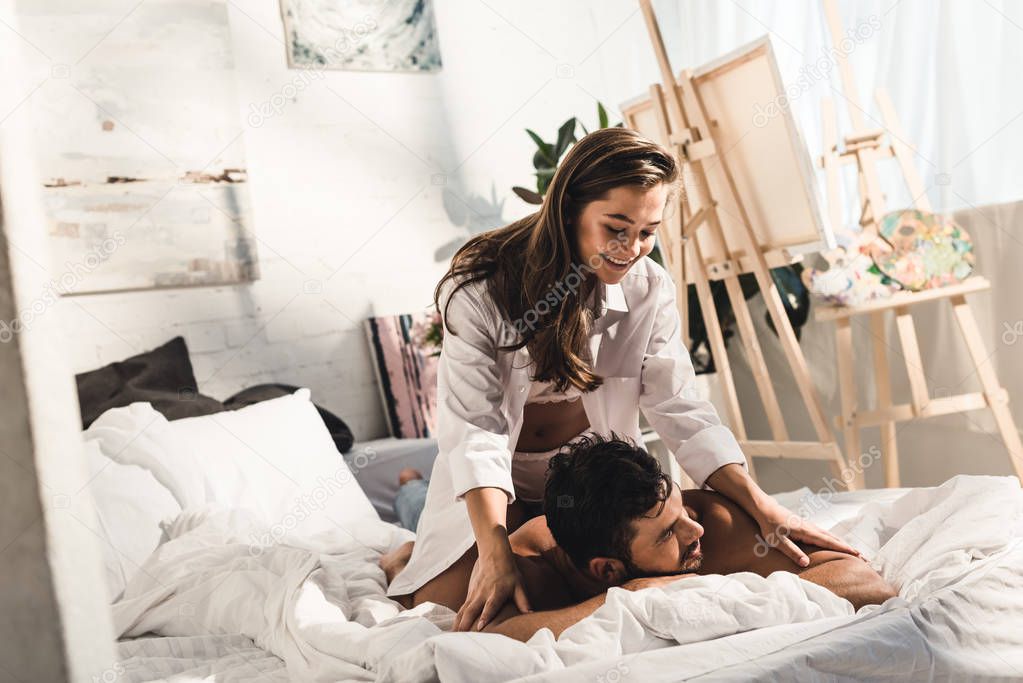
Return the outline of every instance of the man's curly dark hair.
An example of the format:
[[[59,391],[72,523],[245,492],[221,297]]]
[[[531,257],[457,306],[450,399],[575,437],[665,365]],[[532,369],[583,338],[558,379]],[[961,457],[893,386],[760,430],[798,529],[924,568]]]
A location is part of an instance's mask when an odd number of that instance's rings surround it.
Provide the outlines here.
[[[550,459],[545,482],[544,509],[547,523],[554,540],[581,569],[594,557],[610,557],[619,559],[631,566],[630,544],[634,535],[633,520],[646,515],[658,502],[663,505],[672,490],[672,480],[661,469],[656,459],[641,447],[612,433],[608,438],[597,434],[583,436]]]

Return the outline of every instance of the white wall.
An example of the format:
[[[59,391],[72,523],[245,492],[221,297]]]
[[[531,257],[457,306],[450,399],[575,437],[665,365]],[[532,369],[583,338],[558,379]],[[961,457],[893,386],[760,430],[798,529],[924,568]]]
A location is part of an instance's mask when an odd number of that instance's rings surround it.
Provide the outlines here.
[[[74,370],[83,371],[149,349],[180,333],[187,338],[201,391],[221,399],[246,386],[270,380],[310,386],[315,399],[345,418],[360,440],[382,436],[386,429],[361,324],[367,316],[419,310],[428,304],[452,248],[472,233],[517,219],[531,210],[510,192],[511,185],[531,183],[531,143],[522,129],[529,127],[549,138],[564,119],[577,114],[593,128],[598,97],[610,108],[644,90],[656,72],[642,19],[631,0],[596,3],[575,0],[553,4],[536,1],[501,4],[459,0],[434,3],[444,66],[438,74],[330,72],[306,80],[278,114],[262,121],[253,112],[303,76],[286,68],[283,30],[276,2],[231,2],[229,7],[240,107],[239,128],[244,138],[263,278],[250,285],[82,296],[63,299],[58,307],[75,344]],[[57,6],[73,13],[74,6],[61,0],[19,1],[24,37],[73,72],[78,55],[32,23],[32,15]],[[141,19],[134,0],[106,0],[112,15],[127,15],[122,26]],[[79,26],[76,30],[95,32],[95,57],[112,42],[102,38],[111,26]]]
[[[65,298],[59,306],[76,349],[73,365],[78,372],[148,349],[179,333],[187,337],[202,391],[220,399],[252,383],[278,381],[311,386],[315,398],[347,420],[361,440],[384,435],[385,426],[361,324],[365,316],[417,310],[426,305],[453,247],[472,233],[509,222],[530,211],[508,189],[531,181],[530,149],[525,126],[549,136],[562,120],[577,114],[593,125],[596,98],[612,108],[645,90],[658,74],[637,3],[630,0],[495,3],[455,0],[435,3],[444,68],[438,75],[330,72],[309,80],[275,117],[255,122],[252,107],[271,100],[303,75],[285,68],[283,33],[276,1],[229,3],[240,107],[239,127],[245,142],[263,279],[241,286]],[[655,2],[674,67],[693,66],[754,37],[775,30],[776,52],[788,77],[820,54],[820,20],[815,2],[805,2],[806,18],[788,4],[754,3],[744,9],[729,3]],[[907,426],[904,477],[906,484],[932,484],[956,471],[1009,472],[996,443],[985,434],[946,422],[925,425],[919,440]],[[809,327],[802,343],[828,407],[836,409],[832,347],[826,328]],[[907,1],[886,17],[881,31],[853,55],[870,71],[886,60],[868,60],[881,45],[893,51],[903,24],[899,13],[927,12],[922,3]],[[767,462],[759,469],[770,491],[818,482],[827,470]],[[1004,200],[1003,194],[973,194],[967,167],[989,168],[1000,146],[985,144],[955,173],[955,188],[975,204]],[[73,67],[78,54],[62,55],[60,42],[32,30],[31,15],[39,0],[19,0],[24,38]],[[968,467],[954,452],[930,458],[927,440],[940,432],[941,424],[970,443],[956,449],[974,454]],[[999,308],[981,322],[993,343],[1004,324],[1016,322],[1007,284],[999,289]],[[926,106],[903,118],[921,145],[936,145]],[[1001,285],[988,267],[994,254],[1013,252],[986,249],[985,241],[1014,229],[1011,222],[976,237],[984,249],[980,270]],[[816,89],[795,104],[801,122],[813,128]],[[966,152],[983,130],[1012,118],[986,107],[992,126],[972,125]],[[102,0],[135,22],[135,0]],[[784,358],[767,342],[768,362],[784,377]],[[1017,403],[1023,400],[1023,378],[1005,381]],[[891,89],[897,107],[912,106],[911,92]],[[1002,347],[998,358],[1004,373],[1018,348]],[[114,26],[88,26],[104,51],[103,35]],[[784,408],[797,424],[802,410],[793,403]],[[815,127],[805,135],[812,150],[819,146]],[[45,0],[48,5],[75,10],[68,0]],[[1018,136],[1018,119],[999,134]],[[909,55],[898,73],[914,73]],[[952,149],[940,160],[960,158]],[[794,435],[811,436],[795,426]],[[732,365],[743,373],[741,358]]]

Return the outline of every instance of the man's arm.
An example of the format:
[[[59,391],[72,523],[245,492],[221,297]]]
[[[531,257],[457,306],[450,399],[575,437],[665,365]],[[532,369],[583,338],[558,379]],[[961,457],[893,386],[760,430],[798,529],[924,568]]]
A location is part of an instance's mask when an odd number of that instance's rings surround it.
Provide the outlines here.
[[[734,502],[714,493],[699,491],[687,491],[682,494],[701,513],[700,522],[706,530],[703,539],[705,558],[700,574],[728,574],[744,571],[751,571],[765,577],[778,570],[796,573],[802,578],[817,584],[850,601],[857,609],[866,604],[879,604],[897,594],[861,557],[804,544],[802,548],[807,554],[810,564],[805,568],[799,566],[776,548],[769,547],[761,536],[754,520]]]
[[[557,639],[565,629],[591,614],[604,604],[607,593],[601,593],[581,603],[560,609],[522,613],[512,605],[508,604],[483,630],[486,632],[499,633],[523,642],[527,641],[540,629],[549,628]]]
[[[484,628],[485,632],[499,633],[523,642],[528,641],[539,629],[548,628],[553,632],[555,638],[559,637],[564,630],[591,614],[604,604],[606,597],[606,591],[578,604],[558,609],[533,612],[524,614],[512,605],[508,605]],[[693,576],[694,574],[651,577],[631,580],[622,585],[622,589],[634,591],[666,584]]]
[[[797,574],[802,578],[819,585],[852,603],[856,610],[867,604],[880,604],[899,594],[884,579],[861,558],[838,552],[825,550],[818,550],[809,553],[811,565]]]

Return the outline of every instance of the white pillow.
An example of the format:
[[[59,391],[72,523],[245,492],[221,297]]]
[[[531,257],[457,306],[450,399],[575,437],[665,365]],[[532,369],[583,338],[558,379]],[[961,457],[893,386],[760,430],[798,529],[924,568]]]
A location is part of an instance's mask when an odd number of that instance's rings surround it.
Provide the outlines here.
[[[246,508],[255,512],[271,529],[273,542],[290,532],[311,534],[349,525],[356,519],[380,519],[349,469],[311,401],[309,389],[299,389],[295,394],[253,404],[236,411],[168,421],[146,402],[106,411],[85,431],[88,438],[98,439],[106,455],[120,462],[142,465],[171,491],[183,509],[213,504],[230,508]]]
[[[160,485],[148,471],[137,466],[120,464],[103,455],[96,441],[87,441],[83,449],[89,479],[78,494],[74,495],[70,502],[70,511],[82,524],[94,518],[96,527],[91,530],[100,538],[110,601],[119,597],[128,581],[137,573],[139,567],[160,544],[164,538],[160,522],[179,516],[181,508],[167,489]],[[84,508],[92,504],[95,515],[89,516]]]

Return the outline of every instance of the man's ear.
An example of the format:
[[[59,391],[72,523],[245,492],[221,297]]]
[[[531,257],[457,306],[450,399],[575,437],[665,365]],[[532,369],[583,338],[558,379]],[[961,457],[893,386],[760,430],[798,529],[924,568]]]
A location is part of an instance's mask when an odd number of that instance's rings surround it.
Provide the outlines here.
[[[594,577],[611,586],[615,586],[623,584],[628,578],[625,566],[620,560],[614,558],[602,557],[597,557],[589,560],[587,567],[589,571]]]

